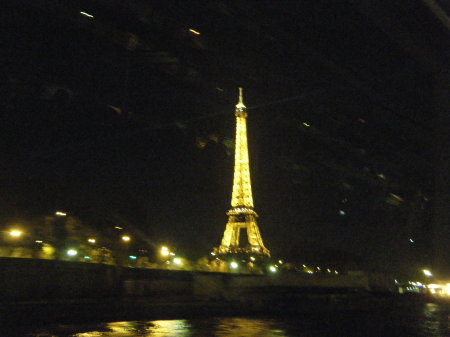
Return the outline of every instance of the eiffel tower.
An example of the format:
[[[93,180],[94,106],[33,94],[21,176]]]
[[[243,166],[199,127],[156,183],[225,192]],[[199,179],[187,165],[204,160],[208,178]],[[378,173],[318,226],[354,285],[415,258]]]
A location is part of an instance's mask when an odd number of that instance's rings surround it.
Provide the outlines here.
[[[219,247],[214,248],[213,252],[218,255],[235,254],[239,253],[248,254],[262,255],[270,257],[270,251],[264,246],[256,220],[258,216],[254,209],[252,193],[251,187],[246,122],[247,116],[246,107],[243,102],[242,88],[239,88],[239,101],[235,108],[236,124],[235,153],[234,172],[233,186],[231,204],[231,209],[227,212],[228,220],[222,240]],[[241,237],[242,231],[246,231],[248,242],[241,242]]]

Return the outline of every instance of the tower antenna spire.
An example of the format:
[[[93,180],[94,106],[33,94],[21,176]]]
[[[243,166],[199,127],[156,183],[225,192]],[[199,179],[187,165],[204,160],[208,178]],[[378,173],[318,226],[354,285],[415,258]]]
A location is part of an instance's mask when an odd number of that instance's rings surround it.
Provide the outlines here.
[[[242,87],[239,87],[239,100],[237,105],[236,106],[237,109],[239,110],[246,109],[246,106],[244,105],[243,98],[243,91]]]

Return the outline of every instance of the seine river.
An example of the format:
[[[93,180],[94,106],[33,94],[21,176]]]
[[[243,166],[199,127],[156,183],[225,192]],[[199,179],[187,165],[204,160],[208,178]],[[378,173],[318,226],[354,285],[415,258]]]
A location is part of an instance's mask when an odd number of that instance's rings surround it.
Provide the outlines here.
[[[32,337],[143,337],[206,337],[211,336],[232,337],[313,337],[336,336],[343,337],[366,336],[378,336],[382,337],[399,336],[411,337],[420,336],[450,336],[450,304],[416,303],[412,305],[404,305],[392,306],[374,311],[340,312],[324,314],[305,314],[287,317],[283,317],[282,312],[277,318],[261,317],[213,317],[209,318],[114,322],[87,324],[59,324],[36,328],[17,327],[6,329],[0,327],[0,335],[7,337],[27,336]]]

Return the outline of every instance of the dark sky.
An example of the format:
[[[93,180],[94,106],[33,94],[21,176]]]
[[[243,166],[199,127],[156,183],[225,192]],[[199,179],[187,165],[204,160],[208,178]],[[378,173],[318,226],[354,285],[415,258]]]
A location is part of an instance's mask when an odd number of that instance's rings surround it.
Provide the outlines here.
[[[253,1],[210,1],[96,1],[13,1],[2,5],[1,18],[8,28],[2,32],[1,90],[0,213],[4,217],[45,215],[61,208],[98,227],[118,223],[143,230],[153,242],[170,242],[192,256],[204,255],[220,242],[230,201],[233,163],[234,113],[238,86],[243,86],[249,114],[248,123],[252,178],[256,211],[260,214],[260,228],[267,247],[277,255],[301,261],[313,252],[358,255],[371,266],[394,269],[409,262],[412,255],[425,264],[429,258],[423,250],[430,242],[430,218],[433,190],[431,161],[433,152],[431,73],[445,60],[448,43],[445,29],[421,1],[380,2],[367,9],[353,1]],[[189,31],[190,27],[200,32],[200,36]],[[86,18],[80,11],[94,15]],[[417,244],[409,243],[412,236]]]

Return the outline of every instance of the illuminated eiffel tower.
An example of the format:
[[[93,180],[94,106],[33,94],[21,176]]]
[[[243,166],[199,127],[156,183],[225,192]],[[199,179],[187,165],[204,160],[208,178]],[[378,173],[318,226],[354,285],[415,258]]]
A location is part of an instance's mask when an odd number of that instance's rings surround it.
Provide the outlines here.
[[[264,255],[270,257],[270,251],[264,246],[256,220],[258,216],[254,208],[251,186],[249,162],[246,121],[247,117],[246,107],[243,102],[242,88],[239,88],[239,101],[235,109],[236,123],[235,154],[234,172],[233,187],[231,203],[231,209],[227,212],[228,220],[220,246],[214,249],[214,253],[220,255],[241,253],[248,254]],[[240,242],[242,231],[246,231],[248,242]]]

